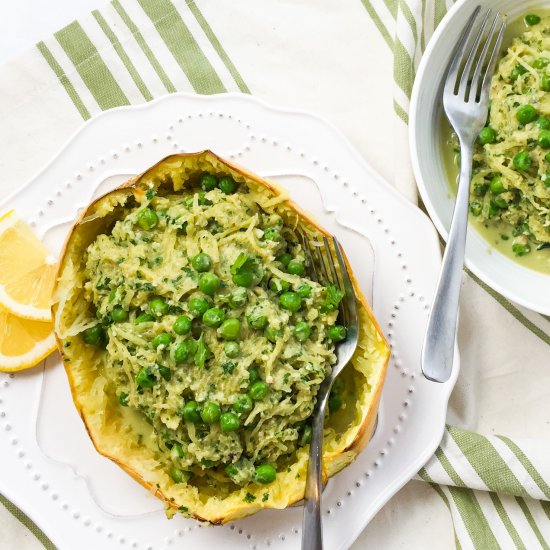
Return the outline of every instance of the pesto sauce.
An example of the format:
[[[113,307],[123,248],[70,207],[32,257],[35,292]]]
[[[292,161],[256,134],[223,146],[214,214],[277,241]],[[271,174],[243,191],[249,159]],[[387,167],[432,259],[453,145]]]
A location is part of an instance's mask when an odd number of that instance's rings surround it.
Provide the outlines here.
[[[287,223],[267,198],[243,186],[226,195],[217,187],[204,192],[194,186],[176,194],[159,196],[149,191],[141,204],[132,205],[107,233],[99,235],[87,248],[85,293],[91,309],[103,325],[108,339],[102,373],[114,388],[126,421],[141,443],[159,451],[176,484],[211,475],[241,486],[253,480],[255,466],[266,462],[279,467],[304,443],[301,436],[313,410],[318,389],[336,359],[328,330],[336,321],[340,293],[309,278],[304,266],[302,275],[291,274],[277,258],[286,253],[302,266],[308,262],[294,223]],[[240,323],[237,354],[228,354],[225,335],[192,306],[193,300],[207,301],[207,306]],[[218,406],[218,416],[213,421],[187,418],[184,407],[193,403],[204,410],[207,404]],[[304,284],[309,286],[297,309],[284,307],[281,280],[295,299]],[[182,314],[193,320],[187,333],[175,332],[174,325]],[[228,430],[222,428],[223,414],[239,415],[238,427]],[[296,337],[293,327],[306,321],[311,331],[306,338]],[[199,285],[206,273],[218,279],[215,291]],[[242,412],[234,407],[237,400],[248,395],[254,401]],[[116,307],[127,313],[120,322],[113,322],[112,313]],[[182,345],[193,344],[194,351],[177,358]],[[253,283],[241,285],[235,277],[249,274]],[[255,381],[267,387],[265,393],[252,391]],[[353,383],[346,383],[341,393],[353,393]],[[347,419],[343,409],[337,413],[337,421]],[[226,473],[229,465],[235,473]]]

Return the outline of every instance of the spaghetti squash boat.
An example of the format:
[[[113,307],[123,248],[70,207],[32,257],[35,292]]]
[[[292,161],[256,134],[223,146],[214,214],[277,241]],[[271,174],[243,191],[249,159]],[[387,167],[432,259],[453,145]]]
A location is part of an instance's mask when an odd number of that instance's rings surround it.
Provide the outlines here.
[[[341,291],[335,286],[318,284],[308,276],[309,261],[300,236],[318,240],[325,232],[290,200],[283,190],[207,152],[171,156],[91,204],[71,231],[62,256],[54,296],[55,329],[76,406],[98,451],[115,462],[168,505],[167,509],[219,525],[268,508],[284,508],[303,498],[312,415],[318,389],[335,361],[334,345],[347,334],[337,320]],[[360,316],[359,343],[356,354],[333,386],[324,434],[324,475],[327,479],[352,462],[372,434],[390,351],[355,280]]]

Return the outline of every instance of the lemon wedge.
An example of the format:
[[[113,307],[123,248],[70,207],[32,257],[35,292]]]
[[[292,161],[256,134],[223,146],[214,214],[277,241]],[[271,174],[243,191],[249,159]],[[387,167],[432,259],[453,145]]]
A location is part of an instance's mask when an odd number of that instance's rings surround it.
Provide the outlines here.
[[[37,321],[51,321],[50,300],[57,268],[55,259],[49,253],[47,249],[34,234],[29,226],[16,215],[13,210],[0,218],[0,305],[9,312],[16,316]]]
[[[0,372],[13,372],[33,367],[54,351],[56,347],[56,342],[53,330],[53,323],[31,320],[17,317],[0,306]]]

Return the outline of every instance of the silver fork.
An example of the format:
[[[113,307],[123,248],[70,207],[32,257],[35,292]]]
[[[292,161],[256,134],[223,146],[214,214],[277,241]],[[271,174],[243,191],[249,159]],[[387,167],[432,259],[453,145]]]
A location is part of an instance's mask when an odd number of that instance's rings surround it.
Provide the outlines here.
[[[474,29],[481,7],[477,7],[467,22],[448,69],[443,95],[444,110],[460,142],[460,174],[456,201],[448,238],[443,258],[443,264],[428,323],[422,354],[422,371],[428,379],[438,382],[448,381],[452,370],[461,278],[464,260],[469,202],[469,192],[472,168],[473,145],[481,129],[485,126],[488,114],[490,82],[494,71],[505,27],[499,12],[494,16],[488,32],[490,9],[486,13],[476,34]],[[468,46],[474,36],[472,46]]]
[[[330,392],[335,379],[352,357],[357,347],[358,337],[358,318],[356,304],[356,297],[341,247],[336,237],[332,236],[332,243],[336,254],[332,253],[328,238],[324,236],[322,243],[310,243],[308,237],[302,235],[302,243],[310,259],[310,277],[318,282],[336,284],[345,293],[339,308],[339,318],[347,329],[347,338],[336,345],[337,363],[333,365],[331,373],[321,384],[317,396],[317,400],[313,415],[309,460],[306,484],[302,536],[302,550],[322,550],[321,502],[322,482],[322,462],[323,426],[324,416]],[[335,260],[339,267],[340,278],[336,269]]]

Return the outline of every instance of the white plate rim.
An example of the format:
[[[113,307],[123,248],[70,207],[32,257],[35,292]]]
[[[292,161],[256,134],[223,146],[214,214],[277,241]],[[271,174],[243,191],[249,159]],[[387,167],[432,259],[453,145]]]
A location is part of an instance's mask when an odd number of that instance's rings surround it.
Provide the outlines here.
[[[343,146],[360,162],[364,169],[398,201],[404,207],[415,213],[420,223],[424,224],[428,234],[428,225],[432,235],[432,241],[430,245],[434,250],[438,249],[438,238],[435,230],[423,212],[409,201],[379,175],[360,154],[339,129],[323,117],[305,110],[276,107],[265,101],[248,95],[237,93],[227,93],[208,96],[199,96],[187,93],[176,93],[158,98],[150,102],[137,105],[119,107],[100,113],[84,123],[81,127],[77,129],[50,161],[22,186],[13,191],[10,195],[0,202],[0,208],[5,207],[34,180],[41,177],[53,165],[61,158],[71,143],[82,135],[93,125],[119,111],[144,110],[152,109],[159,103],[169,98],[176,96],[191,100],[198,98],[208,101],[214,101],[218,98],[234,98],[243,99],[255,103],[263,108],[280,114],[297,115],[313,119],[321,123],[333,134],[339,138]],[[440,385],[443,390],[438,415],[441,419],[438,429],[433,431],[430,445],[426,446],[425,451],[417,456],[387,488],[380,500],[380,504],[376,508],[376,512],[408,481],[414,476],[417,472],[429,459],[441,441],[445,428],[445,419],[449,398],[459,373],[459,362],[458,351],[456,351],[453,372],[448,384]],[[24,512],[47,534],[49,530],[43,516],[26,511],[26,502],[15,492],[3,489],[4,495]],[[350,544],[357,538],[367,524],[348,536]]]

